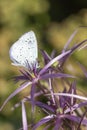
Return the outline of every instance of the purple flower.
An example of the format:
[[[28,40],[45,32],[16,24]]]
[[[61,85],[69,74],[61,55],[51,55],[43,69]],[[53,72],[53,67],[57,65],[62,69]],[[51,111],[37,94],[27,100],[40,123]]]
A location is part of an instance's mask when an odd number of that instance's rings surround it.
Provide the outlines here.
[[[32,130],[36,130],[39,126],[44,125],[44,129],[42,130],[47,130],[52,128],[54,130],[59,130],[70,129],[79,130],[81,125],[87,126],[87,122],[86,113],[87,112],[86,108],[87,102],[87,98],[79,95],[77,93],[77,77],[70,74],[65,73],[64,67],[65,63],[70,56],[81,46],[87,41],[87,39],[79,43],[68,49],[70,43],[77,32],[79,30],[76,30],[71,36],[61,52],[61,54],[56,56],[56,55],[55,51],[53,51],[50,56],[46,51],[41,50],[41,52],[43,59],[44,63],[42,69],[39,64],[38,67],[34,64],[32,69],[31,70],[29,65],[28,67],[29,62],[24,68],[23,67],[20,71],[21,74],[19,76],[15,76],[14,78],[15,82],[17,82],[21,81],[22,83],[5,101],[1,107],[0,112],[10,99],[11,99],[20,92],[27,87],[30,87],[29,95],[25,95],[25,96],[20,102],[15,105],[13,109],[21,105],[22,107],[22,114],[23,130],[28,130],[28,127],[32,127]],[[32,124],[28,125],[26,107],[25,109],[25,104],[26,102],[30,103],[32,107],[31,112],[33,114],[32,118],[35,114],[35,107],[39,107],[43,112],[46,116],[44,117],[36,123],[33,120]],[[84,73],[85,77],[87,77],[87,72],[85,67],[84,67],[80,62],[79,65]],[[21,62],[25,61],[24,57]],[[25,54],[22,55],[25,56]],[[54,64],[57,63],[56,65]]]

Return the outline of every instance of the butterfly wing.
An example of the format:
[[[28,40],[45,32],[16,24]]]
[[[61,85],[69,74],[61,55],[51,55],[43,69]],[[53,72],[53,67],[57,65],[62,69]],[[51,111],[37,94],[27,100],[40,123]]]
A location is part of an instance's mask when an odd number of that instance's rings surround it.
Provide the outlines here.
[[[18,41],[14,43],[10,49],[10,57],[13,62],[14,65],[18,66],[22,66],[26,67],[30,66],[31,70],[35,64],[37,66],[38,63],[37,62],[38,55],[37,42],[36,37],[33,31],[29,31],[31,32],[26,33],[20,37]]]

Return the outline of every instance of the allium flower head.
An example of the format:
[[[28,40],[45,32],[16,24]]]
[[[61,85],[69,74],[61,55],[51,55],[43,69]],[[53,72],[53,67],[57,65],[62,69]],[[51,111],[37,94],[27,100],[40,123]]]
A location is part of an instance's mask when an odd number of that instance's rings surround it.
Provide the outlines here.
[[[79,95],[77,93],[77,89],[76,85],[77,85],[76,81],[77,77],[70,74],[65,73],[64,67],[65,63],[70,56],[81,46],[87,41],[87,39],[79,43],[68,49],[68,47],[73,38],[77,32],[77,29],[71,36],[66,44],[60,54],[60,55],[55,56],[55,51],[53,51],[50,56],[45,50],[41,50],[41,53],[44,60],[43,67],[39,67],[37,60],[38,56],[37,40],[36,39],[34,32],[31,31],[23,35],[17,42],[13,44],[10,50],[10,57],[13,62],[14,65],[24,67],[20,69],[20,75],[15,77],[15,81],[17,82],[22,81],[22,83],[5,101],[2,106],[0,110],[5,106],[8,101],[20,92],[27,87],[30,87],[29,91],[29,95],[25,95],[25,96],[20,102],[15,105],[13,109],[21,105],[22,107],[22,116],[23,130],[28,130],[28,127],[32,126],[32,130],[36,130],[39,126],[44,125],[44,129],[42,130],[50,130],[48,129],[57,130],[62,130],[67,129],[76,130],[80,130],[80,126],[83,125],[87,126],[87,119],[86,114],[87,110],[85,109],[87,104],[87,98]],[[27,119],[27,115],[25,105],[26,101],[27,102],[32,106],[31,112],[33,115],[32,117],[36,116],[35,115],[35,108],[37,107],[45,113],[45,117],[44,117],[39,121],[36,123],[34,122],[34,118],[32,124],[28,125]],[[86,77],[87,79],[87,73],[86,69],[83,65],[79,63],[80,66]],[[82,112],[82,107],[84,107],[84,112],[83,110],[82,115],[80,115],[79,110],[79,108]],[[58,63],[55,66],[54,63]],[[57,91],[55,93],[55,87]],[[60,80],[61,84],[58,82]],[[62,90],[59,88],[63,88]]]

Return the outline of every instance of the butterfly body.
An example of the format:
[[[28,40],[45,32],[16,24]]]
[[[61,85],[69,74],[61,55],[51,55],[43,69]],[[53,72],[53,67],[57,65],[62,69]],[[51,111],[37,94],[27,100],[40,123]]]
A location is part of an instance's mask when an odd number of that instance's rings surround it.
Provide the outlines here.
[[[14,43],[10,49],[9,54],[10,52],[10,57],[13,62],[12,64],[18,66],[23,66],[27,68],[30,67],[32,70],[35,65],[38,66],[37,60],[38,56],[37,41],[35,35],[33,31],[29,31],[31,32],[26,33],[19,38],[19,40]]]

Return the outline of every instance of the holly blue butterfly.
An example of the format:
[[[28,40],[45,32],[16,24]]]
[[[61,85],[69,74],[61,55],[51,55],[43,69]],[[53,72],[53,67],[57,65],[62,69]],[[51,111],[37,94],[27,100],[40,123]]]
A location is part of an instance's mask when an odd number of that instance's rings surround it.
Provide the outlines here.
[[[27,68],[30,67],[31,71],[34,67],[34,66],[38,67],[38,61],[37,63],[38,53],[37,42],[36,37],[33,31],[29,31],[31,32],[28,32],[21,36],[18,41],[15,42],[10,49],[9,54],[10,54],[10,58],[13,62],[12,64],[16,66],[23,66]]]

